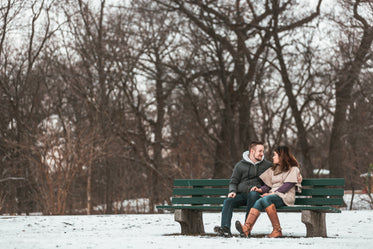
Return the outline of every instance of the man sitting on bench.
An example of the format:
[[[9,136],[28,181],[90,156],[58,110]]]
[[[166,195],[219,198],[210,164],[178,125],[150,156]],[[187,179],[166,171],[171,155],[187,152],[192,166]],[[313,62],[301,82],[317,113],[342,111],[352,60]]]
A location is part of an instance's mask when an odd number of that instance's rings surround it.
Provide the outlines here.
[[[272,166],[272,163],[264,159],[264,143],[257,141],[253,141],[250,145],[248,151],[243,152],[243,159],[235,165],[230,181],[228,198],[224,201],[221,218],[221,226],[217,226],[213,229],[219,236],[230,237],[232,236],[230,228],[231,228],[231,221],[234,208],[246,205],[247,209],[246,210],[245,221],[254,203],[260,198],[260,194],[254,191],[250,192],[250,189],[255,186],[259,188],[265,183],[258,177],[265,171]]]

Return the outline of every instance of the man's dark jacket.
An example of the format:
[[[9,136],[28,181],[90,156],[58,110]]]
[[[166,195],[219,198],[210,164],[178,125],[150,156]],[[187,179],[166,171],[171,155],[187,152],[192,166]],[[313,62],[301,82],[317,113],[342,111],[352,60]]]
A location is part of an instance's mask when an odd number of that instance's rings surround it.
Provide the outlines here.
[[[272,163],[264,159],[258,163],[254,164],[253,163],[243,159],[235,165],[231,178],[229,186],[229,192],[242,193],[248,193],[253,186],[261,187],[264,183],[259,177],[262,173],[272,166]]]

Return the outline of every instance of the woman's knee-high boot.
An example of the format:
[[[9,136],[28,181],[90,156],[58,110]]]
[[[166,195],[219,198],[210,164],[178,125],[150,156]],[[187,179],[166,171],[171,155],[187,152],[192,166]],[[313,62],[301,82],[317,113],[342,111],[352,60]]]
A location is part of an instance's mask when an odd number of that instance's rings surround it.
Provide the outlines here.
[[[272,238],[276,238],[282,236],[282,233],[279,220],[278,217],[275,205],[273,204],[272,204],[265,209],[268,215],[273,227],[273,231],[272,232],[268,237]]]
[[[260,211],[254,208],[251,208],[247,218],[243,226],[240,222],[240,221],[237,220],[235,224],[236,228],[240,233],[240,236],[243,237],[248,237],[256,221],[260,214]]]

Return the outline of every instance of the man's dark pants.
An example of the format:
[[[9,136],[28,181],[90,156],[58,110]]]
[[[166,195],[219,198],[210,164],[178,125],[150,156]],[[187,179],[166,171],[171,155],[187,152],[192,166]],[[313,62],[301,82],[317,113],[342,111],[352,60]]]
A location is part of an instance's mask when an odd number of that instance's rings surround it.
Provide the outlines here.
[[[248,193],[239,193],[233,198],[229,198],[225,199],[223,206],[222,212],[221,223],[221,227],[226,227],[230,229],[231,225],[231,221],[233,213],[234,208],[236,208],[240,206],[245,206],[245,204],[247,208],[246,210],[245,221],[250,211],[250,210],[258,199],[260,198],[260,194],[258,192],[252,191]]]

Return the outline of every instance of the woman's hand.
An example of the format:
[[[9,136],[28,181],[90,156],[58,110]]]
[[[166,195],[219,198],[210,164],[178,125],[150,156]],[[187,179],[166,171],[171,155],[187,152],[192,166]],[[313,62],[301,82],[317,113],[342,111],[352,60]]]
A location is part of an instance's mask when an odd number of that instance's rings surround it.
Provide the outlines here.
[[[301,183],[303,179],[302,174],[301,176],[300,172],[297,178],[298,184],[302,184]]]

